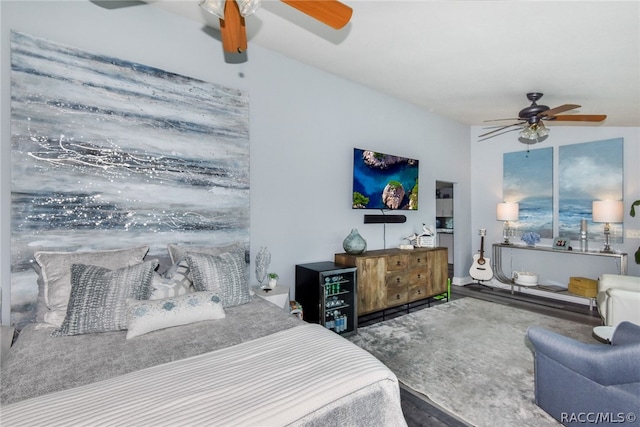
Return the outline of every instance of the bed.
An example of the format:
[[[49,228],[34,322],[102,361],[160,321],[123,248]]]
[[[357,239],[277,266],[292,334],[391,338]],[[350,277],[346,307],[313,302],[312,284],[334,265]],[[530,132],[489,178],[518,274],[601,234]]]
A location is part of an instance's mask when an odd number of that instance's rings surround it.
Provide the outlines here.
[[[317,425],[406,425],[401,409],[398,382],[394,374],[370,354],[320,325],[306,323],[265,300],[250,294],[240,261],[235,274],[229,252],[207,253],[183,251],[182,258],[173,259],[173,277],[158,278],[153,261],[145,261],[140,249],[133,260],[128,255],[116,263],[133,265],[109,268],[82,264],[76,255],[62,261],[49,253],[51,263],[39,262],[45,284],[41,320],[23,328],[2,364],[1,418],[4,426],[33,425],[121,425],[149,426],[172,425],[244,426]],[[54,324],[55,268],[72,281],[64,321]],[[114,330],[96,331],[125,312],[129,328],[110,326]],[[121,287],[122,282],[132,282],[126,292],[121,289],[96,297],[96,288]],[[95,264],[109,264],[108,257],[88,255]],[[146,294],[139,289],[140,276],[149,283]],[[102,312],[86,306],[94,305],[97,297]],[[199,297],[205,302],[202,307],[196,306]],[[130,298],[137,292],[145,298]],[[203,269],[202,260],[212,261]],[[164,310],[160,317],[153,308]],[[105,315],[104,305],[112,306]],[[73,310],[83,312],[74,318]]]

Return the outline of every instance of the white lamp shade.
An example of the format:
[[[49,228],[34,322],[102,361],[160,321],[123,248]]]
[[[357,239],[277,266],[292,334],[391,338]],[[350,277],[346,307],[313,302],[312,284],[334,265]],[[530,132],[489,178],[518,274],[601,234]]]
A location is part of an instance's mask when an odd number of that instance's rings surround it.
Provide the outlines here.
[[[618,223],[623,222],[623,213],[624,207],[622,201],[606,200],[601,201],[593,201],[592,206],[592,218],[593,222],[604,223]]]
[[[514,221],[518,220],[519,214],[519,204],[514,202],[505,202],[497,204],[496,212],[496,216],[497,220],[502,221]]]

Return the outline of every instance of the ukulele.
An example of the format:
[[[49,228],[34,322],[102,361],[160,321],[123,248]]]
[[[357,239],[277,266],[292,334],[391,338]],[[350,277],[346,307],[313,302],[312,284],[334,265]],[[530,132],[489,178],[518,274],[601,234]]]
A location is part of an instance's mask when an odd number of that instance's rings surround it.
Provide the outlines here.
[[[485,257],[484,256],[484,238],[486,234],[486,229],[479,229],[479,235],[481,236],[481,240],[480,249],[479,253],[473,256],[473,263],[469,271],[470,276],[474,279],[478,281],[485,281],[490,280],[493,276],[493,272],[490,266],[490,259]]]

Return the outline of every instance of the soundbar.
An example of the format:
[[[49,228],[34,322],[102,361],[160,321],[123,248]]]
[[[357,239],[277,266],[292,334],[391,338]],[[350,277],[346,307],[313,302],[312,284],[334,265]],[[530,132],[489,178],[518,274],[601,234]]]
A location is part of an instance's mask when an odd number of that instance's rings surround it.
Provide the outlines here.
[[[406,223],[406,215],[364,215],[364,224],[377,223]]]

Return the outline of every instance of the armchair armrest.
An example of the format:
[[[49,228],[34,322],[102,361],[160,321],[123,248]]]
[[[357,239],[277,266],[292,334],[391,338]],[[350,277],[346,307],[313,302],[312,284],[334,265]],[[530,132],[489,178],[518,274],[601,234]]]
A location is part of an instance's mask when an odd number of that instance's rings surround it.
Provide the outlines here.
[[[602,274],[598,281],[598,292],[605,291],[610,288],[621,289],[631,291],[640,292],[640,277],[634,276],[629,276],[613,274]]]
[[[528,337],[534,347],[536,353],[540,353],[582,376],[602,385],[608,385],[632,383],[640,381],[640,370],[638,363],[640,356],[640,342],[631,344],[613,346],[602,344],[586,344],[536,326],[529,328],[527,332]]]
[[[620,322],[627,321],[638,324],[640,325],[640,291],[632,291],[615,288],[611,288],[606,291],[607,298],[606,303],[606,315],[605,324],[609,326],[617,326]]]
[[[640,325],[625,321],[620,323],[615,329],[611,341],[611,345],[620,345],[631,344],[640,342]]]

